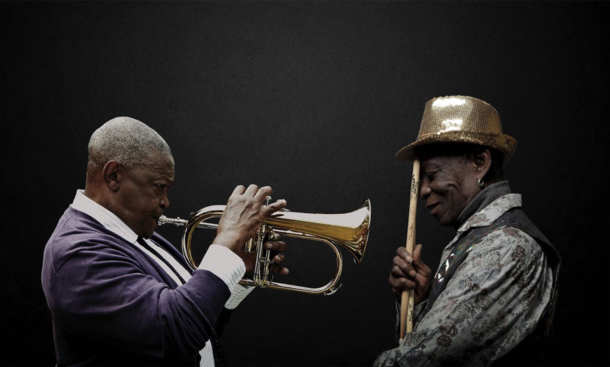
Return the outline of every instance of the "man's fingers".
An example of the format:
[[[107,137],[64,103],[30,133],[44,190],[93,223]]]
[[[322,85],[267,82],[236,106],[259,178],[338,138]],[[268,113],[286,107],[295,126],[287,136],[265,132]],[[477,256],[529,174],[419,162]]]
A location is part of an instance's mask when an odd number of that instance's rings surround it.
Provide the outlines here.
[[[269,216],[281,209],[285,207],[287,204],[286,200],[282,199],[280,199],[275,202],[271,204],[270,204],[264,208],[266,216],[268,217]]]
[[[260,188],[254,184],[250,184],[247,189],[242,185],[238,185],[233,191],[232,195],[242,195],[246,194],[258,200],[262,203],[266,197],[272,194],[273,190],[269,186],[265,186]]]
[[[423,247],[420,243],[414,249],[414,259],[413,264],[412,264],[417,273],[421,273],[423,277],[429,277],[427,276],[431,273],[431,269],[423,262],[421,258],[421,254]]]
[[[245,189],[246,188],[242,185],[238,185],[234,190],[232,194],[232,196],[236,195],[240,195],[244,193]]]
[[[411,264],[407,262],[403,259],[398,256],[394,257],[394,265],[391,274],[398,278],[399,277],[409,277],[414,278],[417,273]]]
[[[397,255],[402,258],[408,263],[410,263],[414,260],[413,259],[411,255],[406,249],[407,248],[400,246],[397,250]]]
[[[395,256],[393,263],[396,266],[405,274],[409,273],[413,268],[412,263],[399,256]]]
[[[398,278],[391,276],[390,277],[389,282],[392,287],[395,291],[398,290],[400,291],[405,290],[411,290],[415,288],[415,282],[406,278],[402,277]]]
[[[408,264],[404,259],[396,255],[393,261],[394,267],[399,267],[397,268],[404,270],[404,271],[408,270],[406,269]]]
[[[245,194],[255,197],[258,193],[260,190],[257,185],[251,184],[250,184],[244,193]]]
[[[422,245],[421,244],[417,244],[414,249],[413,252],[413,258],[416,262],[417,261],[420,259],[422,249]]]
[[[283,262],[285,260],[285,256],[281,254],[277,253],[279,254],[275,254],[275,256],[273,258],[274,263],[279,264]]]
[[[401,278],[397,279],[397,284],[398,284],[400,288],[405,289],[411,290],[415,288],[416,283],[414,281],[410,280],[407,278]]]
[[[268,240],[264,242],[264,249],[271,251],[272,259],[275,263],[280,263],[285,260],[285,256],[280,253],[286,249],[286,243],[280,240],[282,236],[276,233]]]
[[[289,269],[278,265],[276,264],[274,264],[270,266],[270,268],[271,270],[281,275],[288,275],[289,273]]]
[[[402,278],[407,276],[406,275],[408,272],[408,270],[404,270],[397,265],[394,265],[391,272],[391,276],[398,279],[398,278]]]
[[[268,250],[276,252],[280,252],[284,251],[286,246],[285,242],[281,241],[266,241],[264,244],[266,250]]]
[[[267,197],[273,194],[273,189],[269,186],[265,186],[260,188],[254,184],[250,184],[247,189],[243,185],[239,185],[233,190],[232,196],[239,196],[244,195],[252,198],[256,202],[260,204],[264,203]],[[286,204],[286,200],[279,200],[274,203],[266,207],[267,216],[274,212],[283,208]]]
[[[265,187],[258,188],[258,190],[257,191],[253,191],[254,198],[257,202],[261,202],[261,203],[265,201],[266,197],[272,195],[273,191],[271,187],[269,186],[263,186]]]
[[[276,233],[274,232],[271,237],[270,237],[266,240],[273,241],[280,241],[282,237],[279,233]]]

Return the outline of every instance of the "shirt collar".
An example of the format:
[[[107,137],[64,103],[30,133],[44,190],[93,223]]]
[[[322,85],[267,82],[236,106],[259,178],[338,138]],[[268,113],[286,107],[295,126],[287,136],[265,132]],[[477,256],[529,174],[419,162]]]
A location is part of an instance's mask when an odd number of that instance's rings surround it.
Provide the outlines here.
[[[77,190],[74,200],[71,206],[74,209],[82,212],[92,217],[99,222],[106,228],[131,243],[135,243],[138,237],[136,233],[123,222],[120,218],[110,211],[84,195],[84,190]]]
[[[466,206],[457,218],[457,222],[455,226],[456,231],[464,224],[467,219],[487,206],[500,197],[511,193],[508,181],[504,180],[490,185],[478,193]]]
[[[511,194],[504,195],[498,198],[482,209],[468,218],[457,231],[459,235],[474,227],[482,227],[491,225],[493,222],[509,210],[518,207],[522,207],[522,199],[520,194],[515,194],[511,193]]]

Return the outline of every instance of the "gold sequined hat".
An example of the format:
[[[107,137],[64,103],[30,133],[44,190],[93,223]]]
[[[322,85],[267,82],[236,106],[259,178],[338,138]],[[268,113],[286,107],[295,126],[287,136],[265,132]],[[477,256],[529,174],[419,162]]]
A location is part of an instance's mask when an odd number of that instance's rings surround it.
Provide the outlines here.
[[[439,97],[432,99],[426,103],[417,140],[406,146],[396,153],[395,158],[402,161],[411,161],[415,159],[414,149],[420,146],[435,143],[465,143],[481,145],[496,149],[504,154],[504,160],[508,161],[512,156],[517,146],[516,139],[502,133],[502,128],[499,115],[495,108],[486,102],[473,97],[459,95]]]

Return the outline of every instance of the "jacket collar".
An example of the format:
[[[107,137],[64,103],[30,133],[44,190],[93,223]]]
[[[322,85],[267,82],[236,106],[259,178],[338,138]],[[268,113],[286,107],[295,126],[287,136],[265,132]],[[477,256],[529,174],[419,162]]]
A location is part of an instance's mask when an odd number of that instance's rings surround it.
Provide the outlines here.
[[[136,233],[116,215],[104,207],[84,195],[84,190],[77,190],[74,201],[71,205],[71,207],[90,216],[99,222],[106,228],[125,240],[130,243],[135,243],[138,237]]]
[[[458,230],[458,236],[469,230],[471,228],[489,226],[502,215],[513,208],[517,208],[522,206],[522,199],[520,194],[509,193],[498,198],[471,216],[462,224]]]

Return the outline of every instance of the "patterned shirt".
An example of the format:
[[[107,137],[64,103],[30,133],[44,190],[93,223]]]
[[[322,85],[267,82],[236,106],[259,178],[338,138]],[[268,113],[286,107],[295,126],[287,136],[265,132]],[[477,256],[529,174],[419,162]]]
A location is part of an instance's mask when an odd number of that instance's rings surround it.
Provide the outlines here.
[[[381,353],[374,366],[427,366],[450,365],[488,366],[511,350],[536,328],[550,299],[553,288],[553,273],[539,244],[529,235],[517,228],[500,226],[467,248],[469,254],[457,269],[427,313],[421,317],[427,301],[415,306],[416,321],[413,332],[408,333],[397,348]],[[508,194],[500,197],[465,221],[458,230],[455,237],[444,250],[439,268],[432,282],[440,281],[451,263],[454,246],[472,228],[489,226],[510,209],[521,207],[521,196],[517,194]]]

